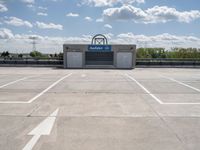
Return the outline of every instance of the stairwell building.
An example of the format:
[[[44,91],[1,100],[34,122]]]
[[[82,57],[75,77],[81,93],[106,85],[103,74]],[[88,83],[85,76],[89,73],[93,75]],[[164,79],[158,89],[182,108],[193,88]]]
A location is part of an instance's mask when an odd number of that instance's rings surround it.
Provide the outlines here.
[[[136,45],[130,45],[116,44],[112,45],[108,44],[108,40],[107,39],[104,35],[99,34],[95,36],[94,36],[92,40],[91,44],[64,44],[63,46],[64,58],[64,68],[112,68],[127,69],[131,69],[135,68],[136,60]]]

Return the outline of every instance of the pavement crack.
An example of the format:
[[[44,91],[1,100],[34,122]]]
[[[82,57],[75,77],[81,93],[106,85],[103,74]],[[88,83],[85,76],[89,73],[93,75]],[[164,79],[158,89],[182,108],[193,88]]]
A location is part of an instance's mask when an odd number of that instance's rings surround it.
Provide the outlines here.
[[[33,113],[37,111],[40,107],[37,103],[36,106],[31,112],[26,115],[27,117],[31,117]]]

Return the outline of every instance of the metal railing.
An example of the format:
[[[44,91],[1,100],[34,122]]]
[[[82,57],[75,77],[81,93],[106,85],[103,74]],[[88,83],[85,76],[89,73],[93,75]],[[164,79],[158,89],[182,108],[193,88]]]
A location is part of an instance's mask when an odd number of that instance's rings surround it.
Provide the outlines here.
[[[63,64],[63,60],[61,60],[58,58],[13,58],[15,57],[8,58],[4,58],[0,57],[0,66],[1,64],[3,65],[7,64],[8,65],[61,65]]]
[[[200,59],[183,58],[137,58],[136,63],[136,65],[147,65],[152,66],[156,65],[165,66],[163,65],[172,66],[200,66]]]
[[[200,66],[200,59],[196,59],[186,58],[182,59],[166,58],[137,58],[136,61],[136,65],[139,66]],[[0,65],[36,65],[52,65],[50,66],[58,65],[62,66],[63,64],[63,59],[55,58],[4,58],[0,57]]]

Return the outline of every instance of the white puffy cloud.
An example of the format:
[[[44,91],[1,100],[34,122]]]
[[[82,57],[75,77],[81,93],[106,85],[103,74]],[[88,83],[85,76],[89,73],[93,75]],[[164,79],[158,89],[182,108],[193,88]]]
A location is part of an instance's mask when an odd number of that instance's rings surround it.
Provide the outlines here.
[[[35,2],[35,0],[20,0],[23,2],[29,4],[34,4]]]
[[[32,39],[31,41],[30,37],[36,37],[36,43],[37,41],[36,49],[44,53],[58,53],[63,51],[63,43],[71,43],[69,44],[78,43],[90,43],[91,41],[91,37],[82,36],[78,37],[54,37],[44,36],[33,34],[18,34],[14,35],[14,38],[10,39],[1,39],[0,41],[0,45],[3,45],[0,47],[0,51],[3,50],[9,50],[9,52],[30,52],[32,49],[32,43],[31,45]],[[0,31],[0,38],[1,36],[1,29]]]
[[[25,26],[30,28],[34,27],[33,26],[29,21],[23,20],[19,18],[15,17],[9,17],[8,19],[4,21],[6,24],[15,26],[19,27],[20,26]]]
[[[104,19],[111,20],[128,20],[132,19],[136,21],[141,20],[143,20],[148,17],[147,15],[142,9],[134,7],[130,5],[125,5],[119,8],[112,8],[106,9],[103,11],[103,15]]]
[[[53,2],[57,2],[59,0],[50,0]]]
[[[39,12],[36,14],[39,16],[48,16],[48,14],[47,13]]]
[[[75,13],[69,13],[65,15],[68,17],[79,17],[79,14]]]
[[[92,21],[93,19],[92,18],[87,16],[88,17],[83,18],[87,21]]]
[[[93,36],[91,35],[84,35],[77,37],[55,37],[43,36],[35,34],[13,34],[11,30],[4,28],[0,28],[0,46],[1,44],[0,50],[8,50],[11,52],[15,52],[18,50],[20,50],[24,52],[29,52],[32,50],[32,46],[30,37],[37,37],[36,41],[37,43],[36,47],[39,51],[47,53],[52,53],[59,52],[63,50],[62,47],[63,43],[72,44],[90,44]],[[140,34],[138,35],[134,34],[131,32],[129,33],[122,33],[118,35],[113,35],[111,32],[104,35],[109,39],[109,43],[112,44],[136,44],[138,48],[139,47],[162,47],[166,48],[177,47],[194,47],[198,48],[199,47],[200,39],[199,37],[191,36],[192,35],[186,36],[179,36],[166,33],[150,36]]]
[[[38,9],[44,10],[48,10],[48,8],[47,7],[39,6],[38,5]]]
[[[186,11],[181,11],[183,12],[178,11],[174,8],[170,8],[166,6],[156,6],[154,7],[146,10],[146,12],[147,14],[152,17],[152,21],[150,19],[149,22],[163,22],[164,22],[176,20],[180,22],[184,22],[188,23],[196,19],[200,18],[200,11],[196,10]]]
[[[152,36],[140,35],[134,35],[134,34],[130,32],[131,33],[124,33],[117,35],[117,37],[115,40],[115,42],[120,43],[118,42],[126,44],[135,43],[137,44],[137,47],[162,47],[166,48],[177,47],[194,47],[198,48],[199,47],[197,43],[199,43],[200,42],[200,38],[193,36],[180,36],[174,35],[167,33],[165,33],[157,35]]]
[[[99,18],[95,20],[97,21],[95,22],[103,22],[103,18]]]
[[[0,3],[0,12],[4,12],[8,11],[8,8],[4,5]]]
[[[183,12],[178,11],[174,8],[172,8],[165,6],[155,6],[146,10],[143,10],[140,8],[135,7],[131,5],[122,5],[124,6],[113,8],[109,8],[104,10],[103,12],[103,16],[104,20],[110,20],[108,21],[117,20],[132,20],[137,23],[147,23],[145,24],[152,23],[163,23],[171,21],[175,21],[188,23],[196,19],[200,18],[200,11],[196,10],[186,11],[181,11]]]
[[[63,26],[59,24],[50,23],[38,22],[37,20],[36,25],[37,27],[41,29],[52,29],[63,30]]]
[[[87,5],[98,7],[111,6],[113,6],[119,3],[124,4],[140,3],[145,3],[145,0],[82,0],[82,4]]]
[[[14,37],[14,36],[11,30],[10,30],[6,28],[0,28],[0,39],[9,39]]]
[[[166,33],[161,34],[153,36],[139,35],[135,35],[131,32],[127,33],[123,33],[116,36],[119,38],[124,39],[124,41],[132,41],[147,42],[153,42],[168,41],[174,41],[182,39],[183,41],[183,37],[180,38],[180,37]]]
[[[28,4],[27,7],[30,8],[34,9],[36,7],[32,4]]]
[[[21,2],[25,3],[27,7],[33,10],[35,10],[36,9],[35,4],[35,0],[21,0]]]
[[[107,28],[112,29],[112,26],[110,24],[106,24],[105,23],[104,28]]]

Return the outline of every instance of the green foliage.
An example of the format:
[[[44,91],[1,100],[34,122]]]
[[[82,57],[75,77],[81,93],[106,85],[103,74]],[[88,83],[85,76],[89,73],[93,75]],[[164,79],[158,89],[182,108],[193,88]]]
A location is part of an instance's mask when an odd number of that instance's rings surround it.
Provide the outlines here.
[[[56,59],[58,57],[57,53],[55,53],[54,56]]]
[[[1,57],[10,57],[10,53],[7,51],[5,51],[1,53]]]
[[[163,48],[140,48],[138,49],[137,50],[137,58],[166,58],[166,56],[165,49]]]
[[[23,56],[23,54],[18,54],[18,58],[22,58]]]
[[[200,49],[192,48],[186,48],[188,49],[180,48],[176,48],[172,49],[173,50],[167,52],[168,54],[168,58],[200,58]]]
[[[58,57],[61,61],[63,58],[63,53],[59,53],[58,56]]]
[[[30,56],[34,58],[39,58],[43,56],[41,52],[37,51],[32,51],[31,53],[30,51]]]
[[[53,57],[58,59],[61,60],[63,59],[63,53],[58,53],[60,54],[55,53]]]
[[[138,48],[137,51],[137,58],[199,58],[200,60],[200,49],[194,48],[174,48],[170,50],[166,50],[163,48]]]
[[[49,57],[52,58],[53,58],[53,54],[50,54]]]

